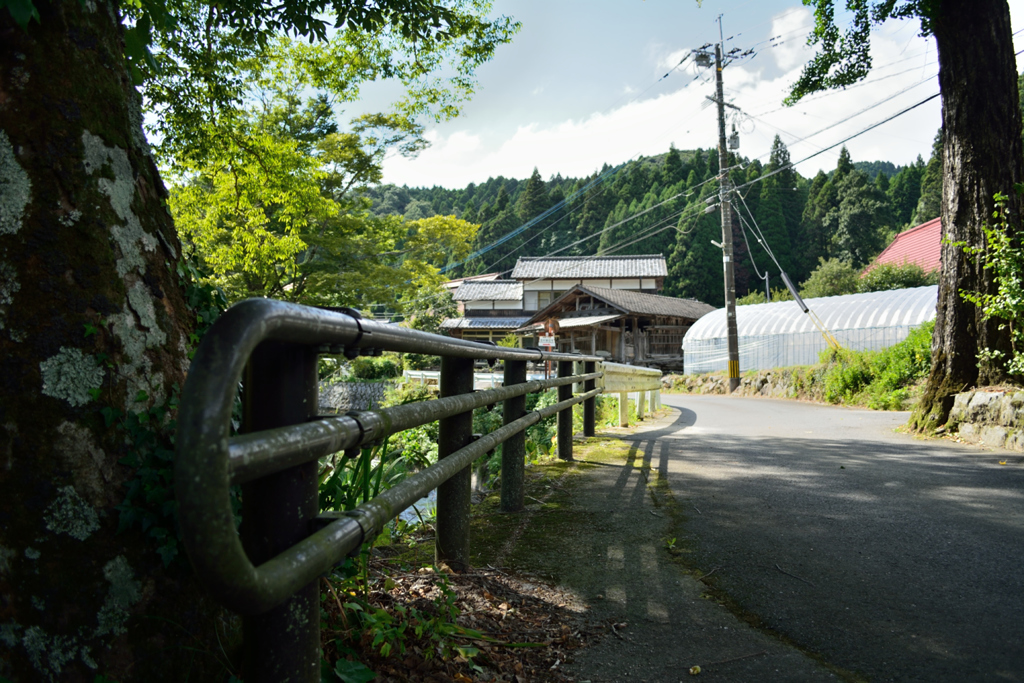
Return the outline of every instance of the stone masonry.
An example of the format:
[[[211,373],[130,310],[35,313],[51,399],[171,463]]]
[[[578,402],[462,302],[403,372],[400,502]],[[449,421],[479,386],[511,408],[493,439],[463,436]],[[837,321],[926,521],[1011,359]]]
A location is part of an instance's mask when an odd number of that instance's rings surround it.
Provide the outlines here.
[[[1009,449],[1016,451],[1024,451],[1024,391],[990,390],[976,390],[962,393],[957,395],[946,426],[947,431],[956,431],[963,440],[992,447]]]

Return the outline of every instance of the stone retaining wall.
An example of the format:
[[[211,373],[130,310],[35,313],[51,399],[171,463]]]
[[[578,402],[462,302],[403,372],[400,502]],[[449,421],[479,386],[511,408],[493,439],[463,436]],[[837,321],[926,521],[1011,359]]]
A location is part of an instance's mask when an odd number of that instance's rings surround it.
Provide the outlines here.
[[[384,398],[385,392],[396,383],[386,382],[339,382],[331,384],[321,384],[319,393],[320,413],[343,413],[353,410],[359,410],[378,409]]]
[[[962,393],[957,395],[946,426],[947,431],[956,431],[962,440],[993,447],[1010,449],[1016,451],[1024,451],[1024,391],[982,389]]]
[[[821,382],[814,382],[807,368],[783,368],[747,373],[741,377],[740,386],[733,394],[741,396],[759,396],[776,398],[821,400]],[[698,375],[667,375],[662,378],[662,386],[667,390],[698,394],[727,394],[728,379],[725,373],[709,373]]]

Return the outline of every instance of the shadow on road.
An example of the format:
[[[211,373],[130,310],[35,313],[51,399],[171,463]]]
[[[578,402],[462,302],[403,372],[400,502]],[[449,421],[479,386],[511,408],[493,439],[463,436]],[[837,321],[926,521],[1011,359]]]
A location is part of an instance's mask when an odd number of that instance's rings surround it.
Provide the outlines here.
[[[1024,473],[1019,468],[999,467],[991,454],[898,436],[836,439],[731,435],[723,429],[687,430],[697,419],[687,410],[668,427],[630,439],[638,468],[653,467],[672,493],[677,513],[675,530],[688,566],[716,572],[715,584],[747,614],[829,662],[875,680],[1024,680]]]

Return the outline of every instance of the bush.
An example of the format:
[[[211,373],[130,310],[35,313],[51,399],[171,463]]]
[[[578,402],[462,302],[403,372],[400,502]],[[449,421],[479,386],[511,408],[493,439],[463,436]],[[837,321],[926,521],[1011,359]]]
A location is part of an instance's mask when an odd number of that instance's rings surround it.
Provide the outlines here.
[[[350,375],[352,379],[356,379],[373,381],[390,379],[401,377],[403,372],[402,360],[398,355],[389,353],[379,357],[358,357],[350,362]]]
[[[856,293],[859,289],[858,272],[849,264],[841,261],[837,258],[826,260],[819,258],[819,265],[802,285],[800,294],[804,298],[810,298],[834,296]]]
[[[901,265],[889,264],[878,264],[860,278],[859,286],[860,292],[884,291],[925,286],[937,283],[938,272],[926,273],[918,264],[906,263]]]
[[[766,298],[764,293],[759,290],[755,290],[736,300],[736,305],[746,305],[764,303]],[[785,288],[773,288],[771,291],[771,302],[793,300],[792,294]]]

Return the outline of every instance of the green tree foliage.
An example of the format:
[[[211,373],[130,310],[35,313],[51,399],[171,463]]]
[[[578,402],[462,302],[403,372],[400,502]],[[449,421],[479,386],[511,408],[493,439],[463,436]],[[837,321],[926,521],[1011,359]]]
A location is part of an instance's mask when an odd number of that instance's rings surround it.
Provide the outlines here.
[[[766,303],[766,293],[762,290],[753,290],[746,295],[737,299],[737,305],[749,305],[753,304]],[[772,288],[770,302],[788,301],[793,300],[792,294],[785,288]]]
[[[435,7],[436,21],[428,31],[411,18],[388,30],[366,33],[354,23],[319,42],[292,41],[270,31],[256,39],[213,9],[188,0],[180,8],[185,17],[176,30],[156,35],[156,66],[144,90],[159,146],[155,149],[173,182],[170,205],[187,244],[230,297],[270,296],[308,303],[361,306],[377,302],[396,308],[420,286],[432,286],[437,279],[436,267],[463,256],[475,232],[469,223],[437,216],[432,204],[409,196],[407,188],[391,188],[385,202],[407,215],[408,221],[372,218],[358,195],[381,180],[381,164],[387,152],[414,154],[425,146],[423,120],[443,121],[456,116],[474,88],[474,70],[519,28],[507,18],[485,23],[476,13],[488,11],[487,2],[468,2],[453,8]],[[338,116],[344,106],[358,99],[363,83],[388,78],[405,88],[388,111],[356,115],[342,129]],[[315,34],[320,18],[306,26]],[[388,4],[378,9],[390,17]]]
[[[675,147],[673,143],[665,157],[660,176],[661,185],[667,187],[675,185],[686,180],[686,170],[679,152]]]
[[[848,263],[836,258],[832,258],[827,260],[821,259],[818,266],[801,286],[800,295],[804,298],[812,298],[842,295],[856,293],[859,289],[859,272]]]
[[[874,181],[880,175],[885,175],[890,178],[896,175],[901,169],[891,162],[887,161],[875,160],[877,161],[854,161],[854,168],[867,174],[870,179]]]
[[[879,191],[875,185],[869,182],[866,175],[860,171],[852,170],[843,176],[835,175],[840,178],[835,187],[839,201],[837,206],[829,211],[823,222],[825,228],[831,235],[830,254],[858,268],[865,265],[883,248],[886,235],[890,229],[891,219],[886,196]]]
[[[373,132],[356,126],[357,133],[334,133],[332,112],[319,106],[323,99],[318,94],[304,103],[296,88],[280,75],[295,71],[297,62],[311,59],[313,46],[300,47],[283,40],[267,53],[266,72],[260,73],[260,105],[246,111],[236,111],[218,123],[224,139],[206,149],[203,163],[178,159],[176,165],[190,170],[171,191],[170,206],[179,230],[201,265],[234,301],[249,296],[265,296],[307,303],[356,306],[380,302],[400,309],[402,299],[415,295],[417,287],[437,284],[437,266],[465,255],[476,226],[448,216],[406,221],[393,217],[369,217],[351,190],[380,180],[380,160],[388,145]]]
[[[1018,243],[1008,235],[1007,196],[997,195],[996,225],[985,227],[986,245],[984,249],[968,248],[968,253],[979,259],[984,268],[994,272],[998,286],[997,292],[991,293],[962,290],[961,295],[979,308],[986,318],[994,320],[1010,333],[1012,353],[987,347],[979,349],[979,360],[983,359],[1000,364],[1010,374],[1018,377],[1024,375],[1024,252]]]

